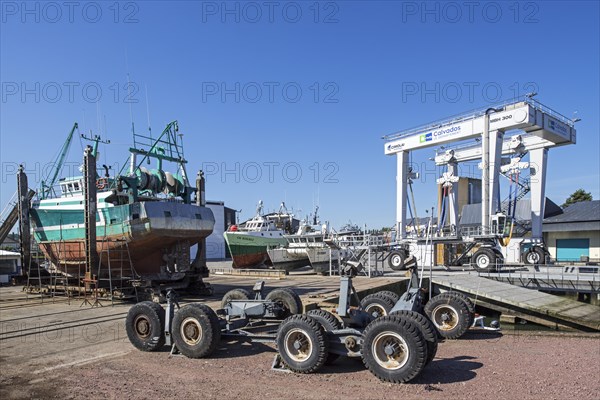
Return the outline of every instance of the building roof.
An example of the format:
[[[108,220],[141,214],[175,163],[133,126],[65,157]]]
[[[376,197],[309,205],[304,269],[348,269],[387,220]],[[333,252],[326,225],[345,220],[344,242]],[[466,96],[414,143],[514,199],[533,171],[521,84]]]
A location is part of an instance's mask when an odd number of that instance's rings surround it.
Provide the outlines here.
[[[15,233],[10,233],[6,238],[1,244],[5,245],[10,244],[19,244],[19,238],[17,234]]]
[[[462,209],[460,220],[461,225],[481,225],[481,203],[465,204]],[[518,221],[531,221],[531,202],[529,198],[524,199],[518,200],[515,212],[515,219]],[[562,213],[562,211],[559,206],[549,199],[545,198],[544,217],[547,219],[552,216]]]
[[[595,200],[593,201],[578,202],[564,208],[562,213],[544,219],[544,224],[570,223],[577,222],[589,222],[600,221],[600,200]]]
[[[20,258],[20,253],[4,250],[0,250],[0,256],[3,257],[9,258],[13,257],[17,257]]]

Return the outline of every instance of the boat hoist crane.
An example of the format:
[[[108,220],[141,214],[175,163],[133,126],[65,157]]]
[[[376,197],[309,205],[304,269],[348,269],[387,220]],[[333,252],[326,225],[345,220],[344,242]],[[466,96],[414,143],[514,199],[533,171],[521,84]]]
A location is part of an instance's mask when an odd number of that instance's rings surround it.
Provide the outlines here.
[[[544,249],[542,231],[545,197],[545,188],[548,152],[550,148],[576,143],[575,121],[566,117],[533,99],[533,94],[495,105],[385,136],[384,154],[397,156],[397,183],[396,230],[399,243],[408,241],[406,229],[407,193],[409,177],[409,158],[412,151],[436,147],[448,148],[448,144],[455,143],[455,148],[436,152],[435,163],[440,166],[445,165],[447,169],[437,181],[442,187],[442,197],[440,204],[444,214],[439,214],[453,226],[457,226],[458,214],[458,163],[481,159],[482,180],[481,225],[477,234],[470,238],[477,247],[497,247],[506,232],[502,223],[507,218],[497,212],[501,209],[499,175],[514,175],[520,170],[529,168],[532,178],[529,183],[531,202],[531,242],[535,245],[538,257],[537,263],[543,263],[540,249]],[[461,240],[461,231],[457,228],[454,240]],[[529,162],[521,161],[528,152]],[[501,257],[501,253],[495,248],[496,257]]]

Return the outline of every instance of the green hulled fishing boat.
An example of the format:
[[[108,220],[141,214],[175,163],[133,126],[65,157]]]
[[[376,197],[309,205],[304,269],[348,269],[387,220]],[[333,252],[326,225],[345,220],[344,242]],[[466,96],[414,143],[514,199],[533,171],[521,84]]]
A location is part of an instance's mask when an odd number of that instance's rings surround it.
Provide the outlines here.
[[[268,248],[284,246],[288,243],[284,235],[292,232],[296,225],[292,214],[288,212],[283,202],[277,213],[263,215],[263,204],[261,200],[258,205],[256,215],[251,219],[240,225],[233,225],[223,234],[233,260],[233,268],[261,268],[273,266],[267,252]]]
[[[106,271],[120,264],[121,271],[124,257],[128,258],[137,278],[155,281],[178,281],[198,277],[198,258],[192,262],[189,250],[213,232],[214,218],[211,210],[204,206],[203,177],[199,174],[195,187],[190,186],[185,167],[187,162],[183,156],[183,149],[178,139],[178,123],[174,121],[168,125],[158,139],[134,134],[134,146],[130,148],[129,169],[111,177],[106,166],[104,176],[96,175],[96,249],[99,260],[97,269]],[[33,235],[40,248],[56,268],[69,275],[85,272],[84,180],[82,176],[57,179],[77,125],[75,124],[60,152],[54,171],[48,181],[43,183],[30,210]],[[163,169],[163,161],[177,165],[177,172],[171,173]],[[96,136],[91,153],[95,158],[100,138]],[[144,167],[152,159],[156,161],[156,168],[149,170]],[[204,252],[200,248],[196,254],[200,255]]]

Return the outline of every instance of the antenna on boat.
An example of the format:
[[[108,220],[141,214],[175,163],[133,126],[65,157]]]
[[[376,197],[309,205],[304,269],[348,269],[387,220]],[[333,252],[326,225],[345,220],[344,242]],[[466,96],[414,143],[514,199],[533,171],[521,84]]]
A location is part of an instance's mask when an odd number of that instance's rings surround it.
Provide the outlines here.
[[[146,104],[147,120],[148,128],[150,139],[152,139],[152,133],[150,121],[149,108],[148,93],[147,89],[147,85],[145,83],[145,92]]]
[[[135,129],[132,112],[131,97],[131,88],[130,75],[128,71],[127,75],[128,85],[127,83],[128,98],[129,108],[132,131],[132,134],[135,134]]]
[[[102,140],[101,136],[99,135],[93,135],[92,137],[92,133],[90,129],[90,135],[89,137],[84,134],[79,135],[83,139],[94,143],[93,148],[93,152],[91,153],[95,156],[96,156],[99,142],[100,143],[105,144],[110,144],[110,140]]]
[[[97,121],[97,127],[98,131],[100,134],[102,133],[100,121],[100,110],[99,101],[96,101],[96,105]]]
[[[129,70],[128,61],[128,55],[127,48],[125,48],[125,52],[127,76],[127,87],[128,97],[129,109],[131,124],[132,130],[132,134],[135,134],[135,130],[132,112],[131,90],[131,86]]]

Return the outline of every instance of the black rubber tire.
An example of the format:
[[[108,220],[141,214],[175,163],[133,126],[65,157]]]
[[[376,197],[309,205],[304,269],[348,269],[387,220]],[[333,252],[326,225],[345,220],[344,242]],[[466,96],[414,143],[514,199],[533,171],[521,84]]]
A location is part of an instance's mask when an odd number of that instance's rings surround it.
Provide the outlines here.
[[[388,297],[395,303],[400,299],[400,296],[394,292],[393,292],[389,290],[384,290],[377,292],[378,293]]]
[[[228,302],[232,300],[246,300],[254,298],[252,294],[249,290],[241,288],[237,288],[229,291],[223,296],[221,303],[221,308],[225,308]]]
[[[448,339],[456,339],[460,337],[469,329],[471,320],[471,314],[468,309],[466,303],[461,299],[455,296],[450,296],[444,293],[432,298],[425,306],[424,312],[432,322],[441,337]],[[443,320],[449,317],[449,322]]]
[[[292,289],[288,288],[276,288],[269,293],[266,297],[266,301],[271,301],[279,303],[283,306],[284,310],[277,318],[286,318],[291,315],[298,314],[302,313],[303,309],[302,302],[300,298]]]
[[[364,364],[375,376],[384,381],[396,383],[408,382],[418,376],[426,365],[427,351],[427,344],[418,326],[410,320],[395,315],[381,317],[371,322],[366,328],[363,334],[362,359]],[[391,341],[400,344],[407,352],[406,358],[397,364],[383,353],[382,346]],[[380,362],[384,364],[391,362],[389,366],[381,365]]]
[[[317,309],[312,309],[314,310],[309,310],[306,314],[318,321],[322,325],[326,332],[330,332],[335,330],[339,330],[343,328],[341,321],[333,314],[325,310]],[[339,358],[339,354],[332,353],[328,353],[325,365],[329,365]]]
[[[278,330],[276,341],[278,352],[284,364],[291,370],[298,373],[312,373],[318,371],[326,362],[328,355],[328,339],[325,330],[322,325],[318,320],[310,316],[302,314],[297,314],[289,317],[282,322]],[[299,339],[304,339],[305,343],[300,349],[296,349],[294,345]]]
[[[204,304],[196,303],[192,303],[183,307],[174,315],[172,328],[171,332],[174,343],[182,354],[190,358],[202,358],[208,356],[215,351],[220,341],[221,331],[218,317],[212,309]]]
[[[391,310],[394,307],[395,303],[391,298],[380,292],[371,294],[362,299],[360,303],[361,308],[366,312],[370,314],[375,318],[378,318],[387,315]]]
[[[475,270],[482,272],[494,271],[496,268],[497,254],[490,248],[481,248],[472,255],[471,260],[471,264]]]
[[[404,262],[405,264],[405,255],[404,253],[400,251],[395,250],[390,252],[388,256],[388,265],[391,269],[395,271],[399,271],[405,269]]]
[[[545,259],[546,255],[544,249],[538,246],[534,246],[524,253],[524,260],[526,264],[536,264],[541,265],[545,264]]]
[[[475,316],[475,306],[468,296],[460,292],[450,291],[452,292],[446,292],[442,293],[442,294],[456,297],[462,300],[465,304],[466,305],[469,312],[470,322],[469,320],[469,324],[470,328],[473,324]]]
[[[399,310],[389,314],[393,316],[398,316],[401,318],[409,319],[413,322],[418,325],[426,342],[427,348],[426,364],[429,364],[434,358],[437,352],[438,346],[438,333],[433,324],[426,316],[415,311],[405,310]]]
[[[126,332],[131,343],[140,350],[149,352],[158,350],[164,346],[165,342],[165,337],[164,333],[165,327],[165,311],[159,304],[149,301],[145,301],[136,304],[129,309],[126,319]]]

